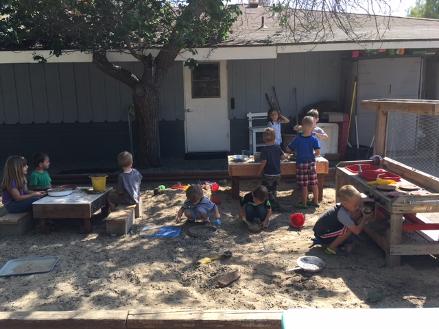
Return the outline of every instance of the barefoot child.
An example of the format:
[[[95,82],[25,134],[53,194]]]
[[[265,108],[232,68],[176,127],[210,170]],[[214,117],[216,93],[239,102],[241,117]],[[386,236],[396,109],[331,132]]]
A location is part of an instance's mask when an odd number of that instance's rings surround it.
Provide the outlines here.
[[[275,133],[275,144],[280,146],[282,144],[281,125],[281,124],[285,123],[289,123],[289,119],[284,116],[277,110],[272,108],[268,111],[267,115],[268,121],[268,125],[269,127],[274,129]]]
[[[313,201],[312,205],[318,207],[318,182],[317,178],[315,157],[320,155],[320,145],[318,139],[312,134],[313,128],[313,117],[307,116],[302,119],[302,133],[297,136],[288,146],[288,151],[290,152],[295,151],[296,155],[296,172],[297,182],[301,189],[302,202],[298,204],[298,208],[306,209],[308,200],[308,186],[311,187],[313,195]]]
[[[140,201],[140,187],[142,179],[143,178],[139,171],[133,168],[133,159],[132,154],[126,151],[124,151],[118,154],[117,159],[118,164],[122,171],[119,175],[118,178],[116,189],[109,192],[108,194],[107,201],[111,210],[113,210],[119,205],[137,205]]]
[[[33,157],[33,161],[34,169],[30,176],[29,187],[34,190],[46,190],[51,188],[51,178],[47,170],[50,165],[50,160],[48,155],[44,153],[36,153]]]
[[[348,250],[352,247],[349,241],[351,234],[359,235],[367,223],[367,217],[363,216],[360,209],[361,201],[361,193],[351,185],[346,185],[341,187],[337,193],[338,197],[341,202],[321,216],[316,223],[313,229],[315,236],[315,244],[320,244],[326,247],[324,251],[328,254],[336,254],[337,248],[345,243]]]
[[[7,158],[4,167],[3,178],[1,184],[2,198],[2,202],[6,209],[10,213],[18,213],[30,211],[32,210],[32,203],[36,201],[45,195],[45,192],[32,192],[28,190],[26,177],[28,170],[27,160],[21,156],[14,155]]]
[[[277,186],[280,180],[281,170],[280,171],[281,159],[285,156],[280,146],[275,143],[275,130],[272,128],[266,128],[263,134],[263,138],[265,145],[261,151],[261,165],[260,169],[259,176],[263,173],[262,185],[266,186],[268,190],[269,194],[268,198],[274,211],[275,210],[279,209],[276,198],[277,194]]]
[[[268,199],[269,192],[265,186],[262,185],[257,188],[251,192],[247,193],[240,201],[240,219],[245,221],[251,231],[256,232],[260,231],[262,228],[266,228],[269,226],[270,220],[272,213],[270,202]]]
[[[179,223],[182,219],[183,214],[187,218],[188,222],[194,222],[199,221],[210,224],[212,219],[215,219],[216,222],[220,221],[220,214],[217,206],[210,200],[204,196],[203,191],[201,186],[196,184],[197,185],[191,185],[186,191],[186,197],[187,199],[179,210],[176,217],[176,222]]]

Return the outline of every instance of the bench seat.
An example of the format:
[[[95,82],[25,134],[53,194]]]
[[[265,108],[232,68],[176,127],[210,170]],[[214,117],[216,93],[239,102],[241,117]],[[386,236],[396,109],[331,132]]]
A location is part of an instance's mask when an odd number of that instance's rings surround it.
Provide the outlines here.
[[[106,224],[106,233],[110,235],[124,235],[128,233],[131,229],[132,225],[133,225],[135,220],[136,206],[129,206],[127,207],[118,207],[115,211],[111,212],[105,220]]]
[[[4,207],[0,207],[0,236],[21,235],[27,232],[32,226],[32,216],[30,212],[20,213],[13,213],[15,214],[8,213]]]

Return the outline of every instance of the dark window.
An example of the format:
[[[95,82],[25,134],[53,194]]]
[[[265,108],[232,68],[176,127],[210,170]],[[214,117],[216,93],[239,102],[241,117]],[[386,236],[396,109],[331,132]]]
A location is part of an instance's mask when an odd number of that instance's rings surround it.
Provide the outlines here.
[[[192,98],[220,98],[220,86],[219,67],[219,63],[210,63],[208,64],[200,64],[192,70]]]

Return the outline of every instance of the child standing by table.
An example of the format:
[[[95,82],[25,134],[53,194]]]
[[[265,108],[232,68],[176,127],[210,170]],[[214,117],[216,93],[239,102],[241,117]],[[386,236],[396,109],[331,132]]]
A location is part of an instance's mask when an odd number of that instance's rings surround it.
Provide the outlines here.
[[[320,145],[318,139],[313,134],[313,118],[309,116],[305,116],[302,121],[302,133],[297,136],[288,146],[288,151],[290,152],[295,151],[296,155],[296,175],[297,181],[301,189],[302,202],[298,204],[298,208],[306,209],[308,200],[308,186],[311,187],[313,195],[313,202],[312,206],[318,207],[318,184],[315,157],[320,155]]]
[[[32,192],[28,190],[26,177],[28,170],[27,160],[21,156],[15,155],[7,158],[4,167],[3,178],[1,183],[2,199],[3,204],[9,213],[18,213],[30,211],[32,210],[32,203],[36,201],[45,195],[45,192]]]
[[[362,231],[367,223],[367,217],[362,215],[360,208],[361,202],[361,194],[353,185],[346,185],[341,187],[337,193],[339,199],[341,203],[336,205],[334,208],[328,211],[319,218],[313,229],[315,235],[314,244],[320,244],[326,247],[324,251],[328,254],[336,254],[337,248],[345,243],[349,251],[352,247],[349,241],[351,234],[359,235]],[[359,219],[358,225],[355,223]]]
[[[275,144],[281,146],[282,142],[281,125],[281,124],[290,123],[289,119],[282,115],[279,110],[271,108],[268,112],[267,114],[268,124],[269,127],[274,129],[275,133]]]
[[[122,151],[117,157],[118,164],[122,171],[119,175],[118,178],[116,189],[109,192],[107,199],[110,209],[110,210],[114,210],[118,205],[135,205],[141,202],[140,197],[140,187],[142,179],[143,178],[139,171],[133,168],[133,159],[132,154],[126,151]]]
[[[312,109],[307,112],[307,116],[311,116],[313,119],[313,134],[320,140],[325,141],[323,140],[328,140],[329,138],[325,131],[321,128],[317,126],[317,124],[319,121],[319,113],[317,109]]]
[[[36,153],[33,157],[33,161],[34,169],[32,173],[31,173],[29,185],[31,189],[36,190],[46,190],[51,188],[51,178],[47,170],[50,165],[50,160],[48,155],[44,153]]]
[[[186,191],[186,197],[187,199],[179,210],[176,216],[176,222],[178,223],[182,220],[182,216],[185,215],[185,216],[189,222],[201,221],[205,223],[210,223],[213,216],[215,220],[215,224],[220,224],[220,215],[218,207],[210,200],[204,196],[203,190],[201,186],[197,184],[188,187]]]
[[[247,224],[250,231],[255,232],[259,232],[263,228],[267,228],[270,222],[270,218],[272,214],[272,210],[270,202],[268,199],[269,194],[267,188],[262,185],[257,188],[251,192],[246,194],[240,201],[240,213],[239,217]]]
[[[259,175],[263,174],[262,185],[266,186],[269,194],[268,197],[274,211],[280,209],[276,199],[277,193],[277,187],[280,180],[281,172],[281,159],[285,156],[281,148],[275,141],[275,130],[272,128],[266,128],[263,134],[263,138],[265,145],[261,150],[261,166]]]

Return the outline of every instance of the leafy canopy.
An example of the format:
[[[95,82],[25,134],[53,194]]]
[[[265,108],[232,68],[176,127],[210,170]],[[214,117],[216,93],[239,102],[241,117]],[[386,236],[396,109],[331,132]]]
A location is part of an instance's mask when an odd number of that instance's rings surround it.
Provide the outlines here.
[[[43,49],[52,50],[56,56],[66,49],[75,49],[83,51],[120,50],[141,51],[145,49],[161,48],[172,43],[174,48],[185,49],[214,45],[226,38],[231,26],[240,13],[239,8],[219,0],[198,0],[180,1],[158,0],[2,0],[0,4],[0,49],[5,50],[30,49]]]
[[[416,17],[431,18],[438,19],[439,17],[439,0],[417,0],[415,6],[411,8],[409,12],[409,16]]]

